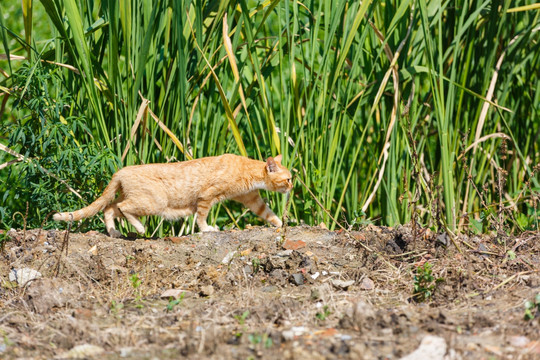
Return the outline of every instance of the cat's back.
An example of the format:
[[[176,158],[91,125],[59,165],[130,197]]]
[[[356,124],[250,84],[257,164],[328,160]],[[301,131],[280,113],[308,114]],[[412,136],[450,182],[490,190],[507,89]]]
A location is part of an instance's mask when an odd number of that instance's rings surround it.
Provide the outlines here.
[[[114,176],[118,178],[126,179],[127,178],[144,180],[145,179],[155,179],[171,177],[178,179],[178,177],[195,179],[219,177],[226,176],[230,178],[243,173],[251,171],[254,168],[259,167],[262,162],[233,154],[225,154],[218,156],[207,157],[185,161],[169,163],[159,163],[127,166],[119,170]]]

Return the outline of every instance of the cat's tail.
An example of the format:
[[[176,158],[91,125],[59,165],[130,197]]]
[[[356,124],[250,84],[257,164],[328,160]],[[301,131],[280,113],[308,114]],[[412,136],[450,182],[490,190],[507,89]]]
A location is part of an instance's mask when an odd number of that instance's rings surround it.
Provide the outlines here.
[[[114,200],[116,196],[117,191],[121,188],[121,184],[119,180],[113,175],[111,181],[105,189],[102,195],[92,203],[86,207],[72,212],[67,212],[57,213],[52,216],[55,221],[76,221],[93,216],[102,210]]]

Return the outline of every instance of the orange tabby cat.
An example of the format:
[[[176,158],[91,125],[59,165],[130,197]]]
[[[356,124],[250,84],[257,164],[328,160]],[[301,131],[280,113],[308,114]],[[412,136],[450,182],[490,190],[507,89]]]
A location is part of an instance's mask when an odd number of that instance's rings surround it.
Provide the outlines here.
[[[159,215],[171,220],[197,213],[197,224],[201,231],[220,231],[207,224],[207,215],[212,205],[228,198],[242,203],[260,217],[278,227],[282,227],[282,222],[265,203],[259,195],[258,190],[268,190],[286,193],[292,189],[291,172],[281,164],[281,155],[268,158],[266,162],[254,160],[231,154],[230,154],[175,163],[153,164],[125,167],[114,174],[111,181],[100,197],[87,207],[73,212],[56,213],[53,217],[55,221],[74,221],[93,216],[103,209],[106,228],[111,237],[120,237],[120,232],[115,229],[114,218],[125,217],[139,233],[144,233],[145,229],[138,217],[150,215]]]

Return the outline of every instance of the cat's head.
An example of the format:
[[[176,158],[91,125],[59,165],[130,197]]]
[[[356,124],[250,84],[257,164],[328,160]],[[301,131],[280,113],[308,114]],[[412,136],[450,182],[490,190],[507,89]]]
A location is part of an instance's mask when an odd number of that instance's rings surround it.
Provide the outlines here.
[[[292,176],[289,170],[281,164],[282,156],[278,154],[275,158],[269,157],[266,162],[266,183],[268,190],[273,191],[284,193],[289,192],[292,188]]]

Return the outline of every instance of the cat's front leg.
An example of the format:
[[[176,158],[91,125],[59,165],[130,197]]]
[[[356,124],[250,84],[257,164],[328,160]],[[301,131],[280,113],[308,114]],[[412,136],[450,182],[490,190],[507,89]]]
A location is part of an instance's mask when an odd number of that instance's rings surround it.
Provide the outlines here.
[[[260,217],[273,225],[277,227],[282,227],[282,222],[268,206],[260,196],[257,190],[256,190],[249,193],[235,197],[233,200],[240,202],[250,209],[253,212]]]
[[[199,227],[202,233],[203,232],[218,232],[220,231],[219,228],[208,225],[205,225],[207,226],[203,228]]]
[[[272,216],[268,219],[268,223],[269,222],[273,225],[277,227],[282,227],[282,222],[272,211]]]

